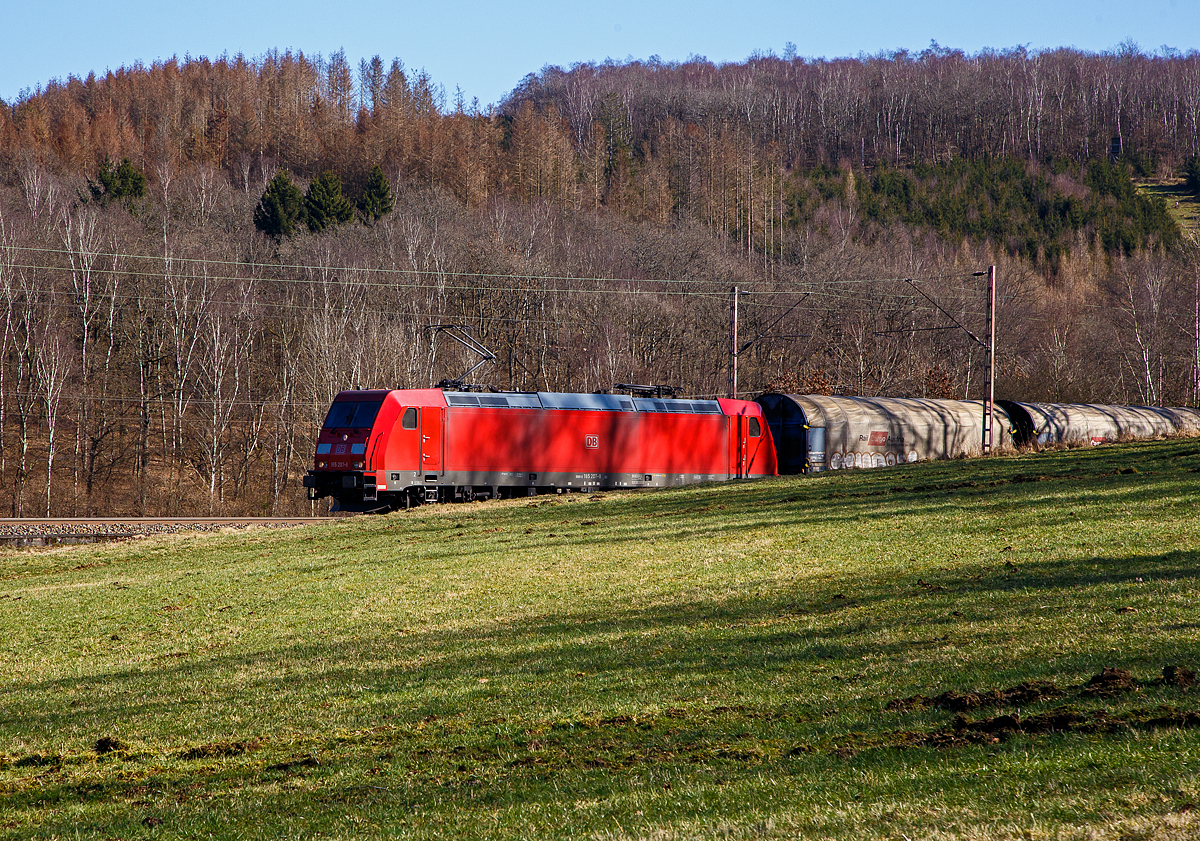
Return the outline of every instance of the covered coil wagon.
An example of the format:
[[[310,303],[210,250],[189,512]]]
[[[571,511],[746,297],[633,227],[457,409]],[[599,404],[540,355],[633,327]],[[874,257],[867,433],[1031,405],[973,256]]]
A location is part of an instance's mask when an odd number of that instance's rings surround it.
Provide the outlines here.
[[[1086,404],[1029,403],[1010,401],[998,401],[1012,421],[1018,443],[1040,446],[1059,444],[1099,444],[1124,440],[1156,438],[1176,434],[1200,434],[1200,409],[1178,407],[1127,406]]]
[[[776,445],[779,473],[803,473],[852,468],[875,468],[930,459],[982,455],[984,404],[980,401],[852,397],[814,395],[766,394],[758,398]],[[1005,411],[995,408],[993,448],[1013,447],[1012,425]]]
[[[975,401],[766,394],[758,398],[776,446],[779,473],[808,473],[851,468],[876,468],[917,461],[982,455],[984,403]],[[1200,434],[1200,408],[1032,403],[1001,400],[994,407],[992,446],[996,451],[1026,446],[1081,445],[1161,437],[1174,434]]]

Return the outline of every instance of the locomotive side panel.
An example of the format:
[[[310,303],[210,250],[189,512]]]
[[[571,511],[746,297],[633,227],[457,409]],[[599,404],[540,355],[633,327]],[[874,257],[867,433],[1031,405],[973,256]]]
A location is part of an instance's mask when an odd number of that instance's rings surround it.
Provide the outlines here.
[[[643,451],[641,464],[647,473],[669,477],[668,484],[677,484],[728,479],[731,475],[731,447],[728,435],[730,424],[725,415],[705,414],[677,414],[641,413]]]
[[[585,410],[452,408],[447,411],[446,436],[446,482],[477,486],[561,487],[573,489],[583,487],[647,487],[728,478],[728,447],[724,440],[727,419],[719,415],[685,415]]]

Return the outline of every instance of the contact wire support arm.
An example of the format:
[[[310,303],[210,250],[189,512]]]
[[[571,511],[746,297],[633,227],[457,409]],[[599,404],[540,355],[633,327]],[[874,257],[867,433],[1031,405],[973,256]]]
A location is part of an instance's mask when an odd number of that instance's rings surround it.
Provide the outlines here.
[[[933,298],[918,286],[914,280],[906,277],[905,281],[916,291],[927,300],[944,315],[956,326],[963,330],[975,343],[985,350],[988,349],[988,344],[981,339],[956,319]],[[933,329],[943,329],[941,328],[930,328]]]

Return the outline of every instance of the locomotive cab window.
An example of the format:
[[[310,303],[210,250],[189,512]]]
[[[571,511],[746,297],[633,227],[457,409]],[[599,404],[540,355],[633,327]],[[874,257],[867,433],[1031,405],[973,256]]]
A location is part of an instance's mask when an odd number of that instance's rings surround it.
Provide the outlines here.
[[[748,433],[749,437],[760,437],[761,433],[761,423],[757,417],[750,417],[748,421]]]
[[[415,430],[417,427],[417,412],[416,408],[410,407],[404,411],[401,421],[401,428],[407,430]]]
[[[342,401],[333,403],[323,425],[327,429],[364,428],[371,427],[382,403],[382,399],[378,401]]]

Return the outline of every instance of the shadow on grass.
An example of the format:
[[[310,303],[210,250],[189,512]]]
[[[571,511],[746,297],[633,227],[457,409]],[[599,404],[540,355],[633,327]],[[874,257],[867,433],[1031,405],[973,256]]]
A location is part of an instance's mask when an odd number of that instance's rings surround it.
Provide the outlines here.
[[[828,582],[820,592],[789,589],[719,599],[681,599],[669,604],[601,612],[575,611],[504,622],[484,621],[467,630],[407,632],[384,629],[370,639],[305,641],[252,655],[194,656],[85,677],[6,685],[0,692],[0,732],[48,734],[71,728],[80,720],[107,722],[107,728],[138,727],[179,716],[204,716],[203,705],[244,710],[250,732],[255,732],[255,708],[272,702],[285,708],[262,714],[279,726],[311,727],[321,719],[322,704],[346,705],[347,693],[362,693],[373,716],[402,700],[406,707],[390,711],[387,720],[418,721],[424,717],[460,714],[478,702],[493,710],[513,703],[497,696],[506,690],[529,693],[524,710],[532,716],[579,706],[590,693],[598,704],[644,703],[657,692],[678,701],[700,696],[706,686],[765,685],[783,673],[807,674],[820,665],[853,670],[858,663],[909,659],[941,639],[947,628],[982,620],[980,605],[999,604],[1011,620],[1049,598],[1109,599],[1111,590],[1145,582],[1195,582],[1200,551],[1174,551],[1154,556],[1112,556],[1073,561],[1052,560],[970,567],[966,572],[923,573],[929,580],[902,572],[876,577],[865,574]],[[1052,663],[1012,664],[1039,678]],[[1065,658],[1077,664],[1084,651]],[[1084,594],[1100,586],[1106,594]],[[1110,613],[1115,604],[1097,604]],[[952,615],[962,605],[968,615]]]
[[[1126,595],[1145,582],[1194,585],[1200,550],[1184,549],[1156,554],[1108,553],[1080,560],[1005,556],[952,570],[870,570],[789,588],[730,581],[735,595],[721,598],[676,596],[669,604],[552,613],[513,621],[482,620],[465,630],[400,632],[381,618],[376,635],[363,639],[316,638],[244,655],[194,655],[74,678],[0,686],[0,732],[6,740],[88,747],[104,735],[158,745],[147,760],[97,757],[89,781],[74,782],[37,757],[0,757],[11,764],[27,759],[36,783],[0,795],[7,809],[45,809],[40,831],[80,829],[67,805],[94,806],[84,833],[130,837],[148,834],[148,818],[188,821],[193,834],[269,834],[292,815],[349,809],[409,817],[424,807],[489,829],[495,808],[606,797],[623,790],[628,774],[686,766],[674,784],[697,787],[758,775],[806,775],[806,787],[832,786],[832,799],[867,793],[858,767],[825,753],[788,754],[793,748],[850,732],[899,727],[881,712],[888,699],[921,691],[977,688],[981,669],[1007,684],[1034,679],[1076,682],[1105,666],[1165,664],[1179,652],[1154,649],[1162,634],[1191,634],[1198,626],[1185,618],[1158,624],[1141,650],[1113,653],[1098,637],[1033,661],[1002,661],[993,653],[936,676],[937,685],[894,685],[878,675],[862,677],[868,663],[919,661],[952,634],[967,641],[987,623],[980,606],[996,604],[1013,629],[1042,603],[1069,600],[1111,612],[1113,593]],[[1164,491],[1179,494],[1182,473],[1200,469],[1200,448],[1194,442],[1088,450],[739,485],[623,497],[606,502],[604,512],[629,531],[604,539],[633,547],[655,532],[683,540],[789,525],[819,537],[823,526],[858,521],[866,528],[888,515],[947,517],[982,509],[1024,512],[1037,505],[1043,525],[1102,522],[1124,503],[1150,511]],[[522,546],[581,552],[593,539],[578,522],[585,507],[554,504],[504,509],[505,523],[547,532],[573,521],[560,539],[531,534]],[[469,531],[476,513],[370,520],[344,528],[393,545],[410,530],[434,536]],[[195,743],[170,744],[171,732],[236,732],[238,740],[264,736],[261,754],[197,750]],[[499,550],[470,533],[461,543],[448,538],[443,555],[469,570],[471,553]],[[671,819],[707,818],[713,801],[696,797],[670,814]],[[196,805],[217,793],[217,802],[253,803],[255,815]],[[208,758],[162,771],[163,751],[169,761],[197,754]],[[337,565],[332,559],[292,569],[312,575]],[[579,836],[614,827],[604,822],[580,827]],[[643,722],[623,713],[655,709]],[[353,725],[363,729],[343,737],[329,733]]]
[[[168,755],[98,757],[94,769],[39,769],[36,783],[0,794],[0,804],[11,810],[42,810],[41,830],[79,828],[79,811],[97,835],[141,836],[151,816],[165,833],[177,822],[193,833],[254,835],[255,828],[349,810],[393,817],[435,814],[489,831],[497,809],[625,796],[642,777],[669,780],[681,790],[766,778],[804,777],[806,787],[872,794],[861,778],[863,767],[875,769],[884,795],[891,767],[907,762],[896,752],[875,752],[857,759],[835,753],[840,742],[890,744],[888,732],[912,725],[910,715],[881,713],[888,700],[921,691],[999,687],[957,684],[953,674],[935,686],[893,686],[849,674],[869,660],[917,657],[958,622],[948,614],[954,599],[994,596],[1017,611],[1052,590],[1063,594],[1142,580],[1195,581],[1197,552],[1024,563],[1017,571],[1002,564],[922,582],[903,575],[840,581],[843,592],[785,592],[600,612],[577,611],[503,623],[485,622],[465,631],[386,635],[359,641],[313,640],[248,656],[203,657],[77,679],[0,688],[0,732],[65,729],[73,719],[86,718],[135,744],[146,730],[207,703],[191,686],[218,693],[225,705],[243,711],[249,733],[267,732],[261,746],[241,752],[162,744],[162,736],[147,737]],[[1007,664],[1003,682],[1046,678],[1064,685],[1111,664],[1112,653],[1084,646],[1033,662]],[[342,703],[347,686],[364,687],[373,700],[360,714],[369,726],[342,736],[321,725],[325,707]],[[705,817],[714,804],[694,797],[671,807],[670,821]],[[759,708],[754,690],[784,677],[795,685],[781,699]],[[291,715],[254,718],[264,698],[294,709]],[[274,674],[247,680],[264,662],[283,666]],[[210,804],[252,802],[254,815]],[[197,754],[206,758],[164,770],[162,763]],[[949,713],[927,714],[937,727],[948,727]],[[421,654],[432,655],[427,665],[403,665]],[[641,721],[622,713],[653,708]],[[595,823],[580,826],[581,834],[595,834]]]
[[[1009,511],[1015,516],[1037,513],[1039,526],[1110,522],[1124,506],[1156,506],[1196,485],[1190,474],[1200,473],[1200,443],[1195,439],[1179,439],[992,458],[925,463],[875,471],[858,471],[730,484],[718,484],[616,497],[605,509],[605,519],[612,526],[603,539],[610,545],[638,545],[655,536],[680,540],[712,538],[759,529],[798,528],[820,536],[822,528],[850,523],[879,524],[898,514],[907,518],[964,516]],[[506,510],[507,520],[534,529],[520,543],[522,549],[566,551],[590,546],[595,538],[569,518],[588,509],[552,499]],[[421,531],[445,529],[446,557],[467,557],[512,549],[511,536],[493,540],[460,524],[450,528],[429,519],[417,526]]]

